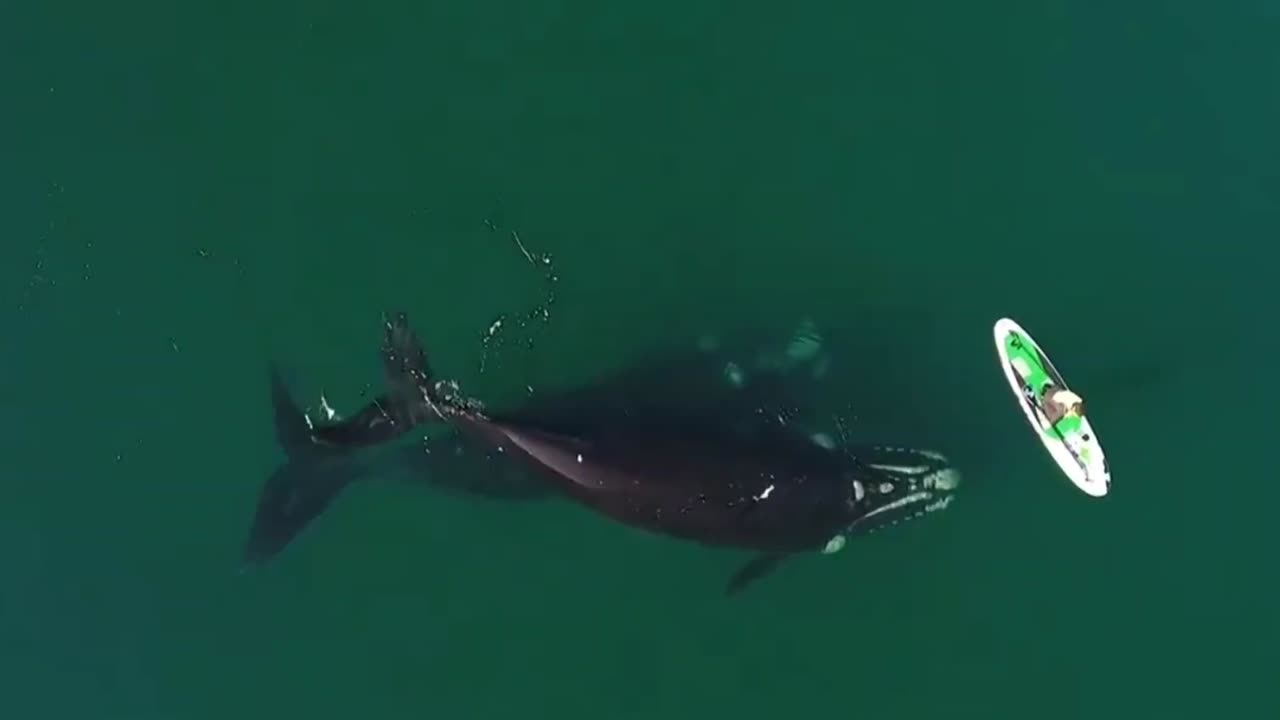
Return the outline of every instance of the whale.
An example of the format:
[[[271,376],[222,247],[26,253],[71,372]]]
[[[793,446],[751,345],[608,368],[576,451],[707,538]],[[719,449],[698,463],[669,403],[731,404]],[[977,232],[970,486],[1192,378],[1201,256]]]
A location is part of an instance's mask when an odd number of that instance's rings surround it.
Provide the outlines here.
[[[756,555],[729,580],[728,591],[737,592],[796,554],[838,552],[850,536],[947,507],[953,500],[962,475],[941,452],[893,444],[848,442],[835,447],[791,426],[783,415],[757,411],[726,414],[724,408],[661,403],[660,399],[635,398],[633,403],[591,407],[569,399],[548,405],[489,410],[483,402],[464,393],[456,382],[437,377],[404,311],[386,315],[381,351],[386,390],[349,419],[310,426],[311,440],[329,449],[350,450],[388,443],[423,425],[441,424],[455,429],[526,470],[565,498],[628,527],[700,544],[751,550]]]
[[[337,447],[315,443],[311,435],[312,417],[297,403],[279,364],[271,362],[267,374],[276,447],[285,457],[261,484],[241,561],[242,573],[271,562],[288,549],[352,486],[387,480],[483,500],[526,503],[562,496],[538,477],[513,463],[497,462],[484,447],[455,432],[436,433],[425,446],[420,442],[378,443],[376,447]],[[544,413],[566,408],[577,414],[590,407],[630,406],[664,395],[666,404],[712,408],[722,418],[741,417],[767,404],[778,406],[785,395],[792,424],[803,424],[806,411],[795,398],[815,398],[830,373],[832,357],[823,349],[827,340],[811,319],[803,318],[793,327],[755,328],[730,334],[707,332],[673,341],[640,353],[620,368],[611,369],[574,388],[538,394],[529,402]],[[811,434],[820,442],[833,443],[835,429],[814,421]],[[331,413],[326,398],[320,402]],[[366,410],[376,412],[376,403]]]

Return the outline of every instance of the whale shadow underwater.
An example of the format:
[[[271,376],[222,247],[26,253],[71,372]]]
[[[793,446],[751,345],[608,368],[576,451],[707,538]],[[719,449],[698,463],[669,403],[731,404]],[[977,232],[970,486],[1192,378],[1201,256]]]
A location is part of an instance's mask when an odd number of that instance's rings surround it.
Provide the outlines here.
[[[355,479],[392,464],[413,480],[481,496],[508,499],[566,498],[627,526],[705,545],[737,547],[755,554],[730,580],[728,590],[735,593],[797,554],[838,551],[849,537],[948,506],[959,482],[959,473],[941,453],[881,441],[835,442],[801,401],[825,384],[830,360],[804,328],[780,348],[760,343],[705,342],[694,348],[661,354],[618,373],[505,410],[491,411],[432,374],[421,346],[402,313],[386,321],[382,350],[387,391],[348,419],[315,426],[297,409],[277,371],[271,378],[277,437],[289,460],[265,482],[245,552],[246,564],[262,564],[283,550]],[[372,461],[363,452],[389,446],[418,426],[451,430],[442,442],[456,452],[424,452],[420,443],[395,448]]]

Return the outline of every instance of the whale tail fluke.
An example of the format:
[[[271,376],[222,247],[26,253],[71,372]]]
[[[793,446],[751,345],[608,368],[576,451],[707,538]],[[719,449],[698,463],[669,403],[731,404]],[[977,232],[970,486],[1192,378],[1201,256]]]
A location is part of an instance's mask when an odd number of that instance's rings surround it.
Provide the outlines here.
[[[432,374],[418,337],[409,325],[406,314],[398,311],[384,320],[384,336],[380,350],[384,368],[385,392],[349,418],[335,423],[313,425],[308,432],[314,441],[329,447],[347,449],[380,445],[400,437],[420,424],[438,418],[433,405],[435,392],[432,386]]]
[[[431,376],[426,357],[403,312],[385,319],[381,351],[386,379],[386,391],[349,418],[326,424],[313,423],[294,401],[278,368],[270,369],[271,400],[277,442],[287,459],[265,482],[259,494],[257,507],[244,552],[242,570],[273,559],[334,502],[347,486],[365,470],[357,450],[390,442],[428,419],[429,404],[424,393]]]
[[[359,460],[350,453],[316,444],[311,438],[311,425],[305,413],[295,402],[279,369],[273,365],[269,372],[272,410],[277,442],[286,459],[265,481],[259,493],[256,509],[242,557],[241,572],[267,562],[276,556],[325,511],[342,492],[360,473]]]

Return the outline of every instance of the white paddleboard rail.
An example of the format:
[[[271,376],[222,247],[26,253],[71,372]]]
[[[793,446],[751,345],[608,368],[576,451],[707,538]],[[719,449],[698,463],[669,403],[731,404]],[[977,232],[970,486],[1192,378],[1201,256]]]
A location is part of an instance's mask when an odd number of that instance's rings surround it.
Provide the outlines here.
[[[1059,468],[1080,490],[1093,497],[1103,497],[1109,492],[1110,472],[1104,452],[1088,418],[1081,417],[1077,426],[1064,433],[1059,426],[1052,425],[1036,398],[1039,388],[1030,388],[1015,366],[1015,362],[1026,364],[1027,360],[1021,354],[1016,358],[1011,357],[1007,343],[1011,336],[1018,337],[1048,377],[1058,389],[1070,389],[1047,355],[1030,334],[1015,321],[1009,318],[1001,318],[993,326],[993,336],[1003,372],[1010,388],[1025,418]]]

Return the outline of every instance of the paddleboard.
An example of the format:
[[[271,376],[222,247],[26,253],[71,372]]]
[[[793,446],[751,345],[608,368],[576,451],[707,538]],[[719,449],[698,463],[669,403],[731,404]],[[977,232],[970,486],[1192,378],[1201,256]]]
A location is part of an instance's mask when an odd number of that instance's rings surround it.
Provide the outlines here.
[[[1082,491],[1095,498],[1108,494],[1110,483],[1109,467],[1100,443],[1087,417],[1083,415],[1067,417],[1052,425],[1043,409],[1040,394],[1044,381],[1052,381],[1055,390],[1070,390],[1067,384],[1043,350],[1027,331],[1012,319],[1002,317],[994,324],[993,333],[996,347],[1006,379],[1027,421],[1064,474]]]

